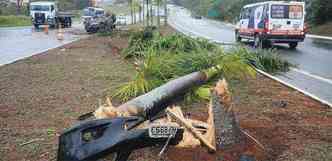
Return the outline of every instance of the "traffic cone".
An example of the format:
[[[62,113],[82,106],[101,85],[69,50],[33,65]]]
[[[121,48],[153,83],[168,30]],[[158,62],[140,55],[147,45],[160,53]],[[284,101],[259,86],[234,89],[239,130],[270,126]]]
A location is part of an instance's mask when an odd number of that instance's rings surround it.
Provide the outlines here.
[[[44,33],[48,35],[49,33],[49,25],[46,25],[44,29]]]
[[[61,41],[65,38],[64,37],[63,31],[61,27],[61,24],[60,24],[57,35],[57,39]]]

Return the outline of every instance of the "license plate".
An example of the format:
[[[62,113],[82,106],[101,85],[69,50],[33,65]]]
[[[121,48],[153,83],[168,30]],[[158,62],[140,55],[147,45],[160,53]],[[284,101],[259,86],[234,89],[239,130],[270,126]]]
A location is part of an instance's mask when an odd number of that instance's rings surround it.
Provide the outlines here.
[[[174,126],[151,126],[153,127],[149,127],[149,137],[154,138],[167,138],[171,137],[174,138],[176,134],[178,128]]]
[[[299,24],[295,24],[292,26],[296,29],[300,28],[300,25]]]

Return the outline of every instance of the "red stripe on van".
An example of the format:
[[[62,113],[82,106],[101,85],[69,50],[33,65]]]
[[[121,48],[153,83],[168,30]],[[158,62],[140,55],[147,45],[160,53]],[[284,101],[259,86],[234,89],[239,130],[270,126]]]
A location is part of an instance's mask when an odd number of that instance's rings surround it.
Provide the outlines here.
[[[303,31],[301,30],[273,30],[269,32],[271,33],[269,34],[276,35],[303,35]]]

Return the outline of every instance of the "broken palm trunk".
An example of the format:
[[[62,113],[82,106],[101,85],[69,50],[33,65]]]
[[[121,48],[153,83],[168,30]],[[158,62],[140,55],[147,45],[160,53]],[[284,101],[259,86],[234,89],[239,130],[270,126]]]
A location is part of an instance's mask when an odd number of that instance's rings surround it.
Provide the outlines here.
[[[197,144],[197,142],[202,144],[204,147],[205,145],[210,152],[214,152],[217,150],[223,150],[231,147],[241,142],[243,136],[238,123],[234,114],[231,108],[231,97],[228,88],[227,81],[223,80],[218,82],[215,88],[211,92],[211,100],[208,109],[208,117],[205,131],[198,131],[197,126],[193,125],[194,120],[186,119],[184,117],[173,112],[171,108],[166,110],[167,114],[172,118],[178,123],[186,128],[183,141],[178,144],[177,147],[189,147],[193,148],[198,146],[201,144]],[[200,123],[201,126],[205,124]],[[191,135],[186,134],[189,132]]]
[[[229,92],[227,88],[227,84],[225,80],[221,81],[219,81],[216,86],[211,92],[211,99],[210,106],[212,106],[212,112],[214,116],[213,121],[215,129],[215,138],[216,148],[220,150],[228,148],[241,142],[243,136],[240,129],[239,124],[236,119],[235,115],[231,108],[231,98]]]

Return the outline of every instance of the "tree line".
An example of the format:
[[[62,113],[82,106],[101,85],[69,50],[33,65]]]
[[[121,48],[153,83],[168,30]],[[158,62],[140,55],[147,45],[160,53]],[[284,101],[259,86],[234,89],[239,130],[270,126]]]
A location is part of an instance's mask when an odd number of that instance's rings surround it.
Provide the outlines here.
[[[190,9],[193,13],[208,17],[230,22],[234,22],[239,15],[240,11],[243,6],[251,3],[262,2],[267,0],[177,0],[176,3]],[[298,1],[306,1],[306,18],[309,23],[314,25],[318,25],[326,23],[332,21],[332,4],[331,0],[295,0]]]
[[[64,10],[79,10],[89,6],[91,6],[91,0],[29,0],[28,3],[23,3],[23,0],[16,0],[15,3],[11,2],[8,0],[0,0],[0,15],[28,15],[29,5],[27,5],[31,2],[40,1],[54,1],[58,2],[59,8],[59,9]]]
[[[128,0],[130,7],[130,11],[132,21],[133,19],[133,24],[138,22],[136,14],[138,14],[138,19],[146,26],[155,26],[155,25],[159,27],[161,23],[161,17],[164,17],[164,24],[167,24],[167,0]],[[161,16],[161,12],[163,13]]]

